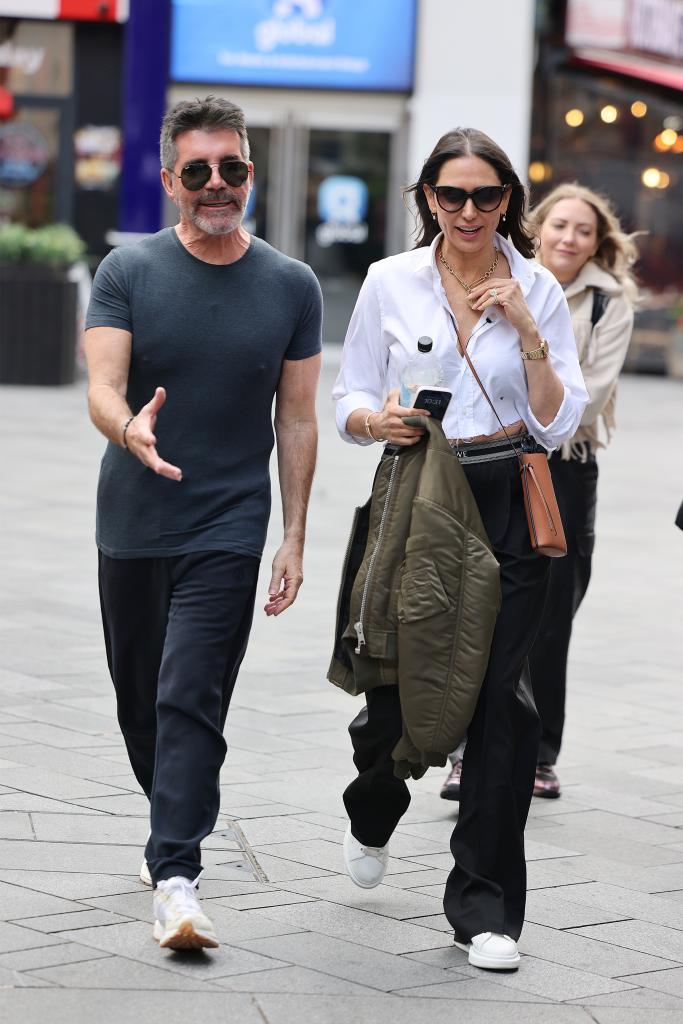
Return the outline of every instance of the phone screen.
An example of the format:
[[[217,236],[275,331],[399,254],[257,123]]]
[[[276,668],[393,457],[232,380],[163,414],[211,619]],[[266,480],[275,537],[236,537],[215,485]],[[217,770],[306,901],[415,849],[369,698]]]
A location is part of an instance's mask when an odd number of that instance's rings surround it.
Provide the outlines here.
[[[419,409],[423,409],[430,412],[431,416],[437,420],[442,421],[449,404],[452,397],[452,393],[444,389],[430,388],[420,388],[413,403],[413,407]]]

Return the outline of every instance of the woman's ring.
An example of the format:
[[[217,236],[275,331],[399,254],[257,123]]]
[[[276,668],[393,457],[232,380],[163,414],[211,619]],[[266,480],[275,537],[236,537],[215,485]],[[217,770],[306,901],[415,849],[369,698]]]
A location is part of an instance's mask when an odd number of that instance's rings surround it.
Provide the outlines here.
[[[491,299],[493,303],[497,303],[498,299],[498,294],[497,289],[493,288],[490,292]]]

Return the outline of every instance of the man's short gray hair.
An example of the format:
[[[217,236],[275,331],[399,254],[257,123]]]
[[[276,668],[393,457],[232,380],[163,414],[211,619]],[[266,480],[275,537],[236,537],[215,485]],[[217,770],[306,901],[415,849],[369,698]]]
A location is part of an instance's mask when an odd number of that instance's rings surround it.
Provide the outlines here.
[[[208,131],[227,130],[235,131],[240,139],[240,147],[243,159],[248,162],[250,150],[244,114],[241,108],[224,98],[210,95],[203,99],[180,101],[168,110],[163,119],[160,138],[160,157],[162,167],[172,171],[177,158],[176,138],[183,133],[194,130],[204,130]]]

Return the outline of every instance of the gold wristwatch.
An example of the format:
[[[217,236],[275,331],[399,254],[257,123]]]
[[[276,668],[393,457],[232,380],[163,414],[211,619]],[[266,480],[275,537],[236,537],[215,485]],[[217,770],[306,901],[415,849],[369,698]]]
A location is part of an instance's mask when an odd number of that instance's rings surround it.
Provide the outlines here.
[[[540,346],[535,349],[527,351],[522,350],[520,354],[522,359],[527,360],[547,359],[549,352],[549,348],[548,343],[545,339],[541,339]]]

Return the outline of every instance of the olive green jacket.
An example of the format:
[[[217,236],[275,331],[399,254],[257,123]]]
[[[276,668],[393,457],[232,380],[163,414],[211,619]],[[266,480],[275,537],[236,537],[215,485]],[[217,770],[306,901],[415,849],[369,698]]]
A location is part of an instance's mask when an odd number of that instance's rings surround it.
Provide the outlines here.
[[[354,695],[382,685],[399,685],[404,734],[393,752],[396,775],[420,777],[430,765],[443,765],[462,739],[471,720],[487,665],[492,635],[500,603],[499,569],[465,475],[437,420],[420,419],[428,429],[424,440],[412,447],[386,449],[376,475],[370,500],[356,512],[344,564],[338,603],[335,648],[327,679]]]

